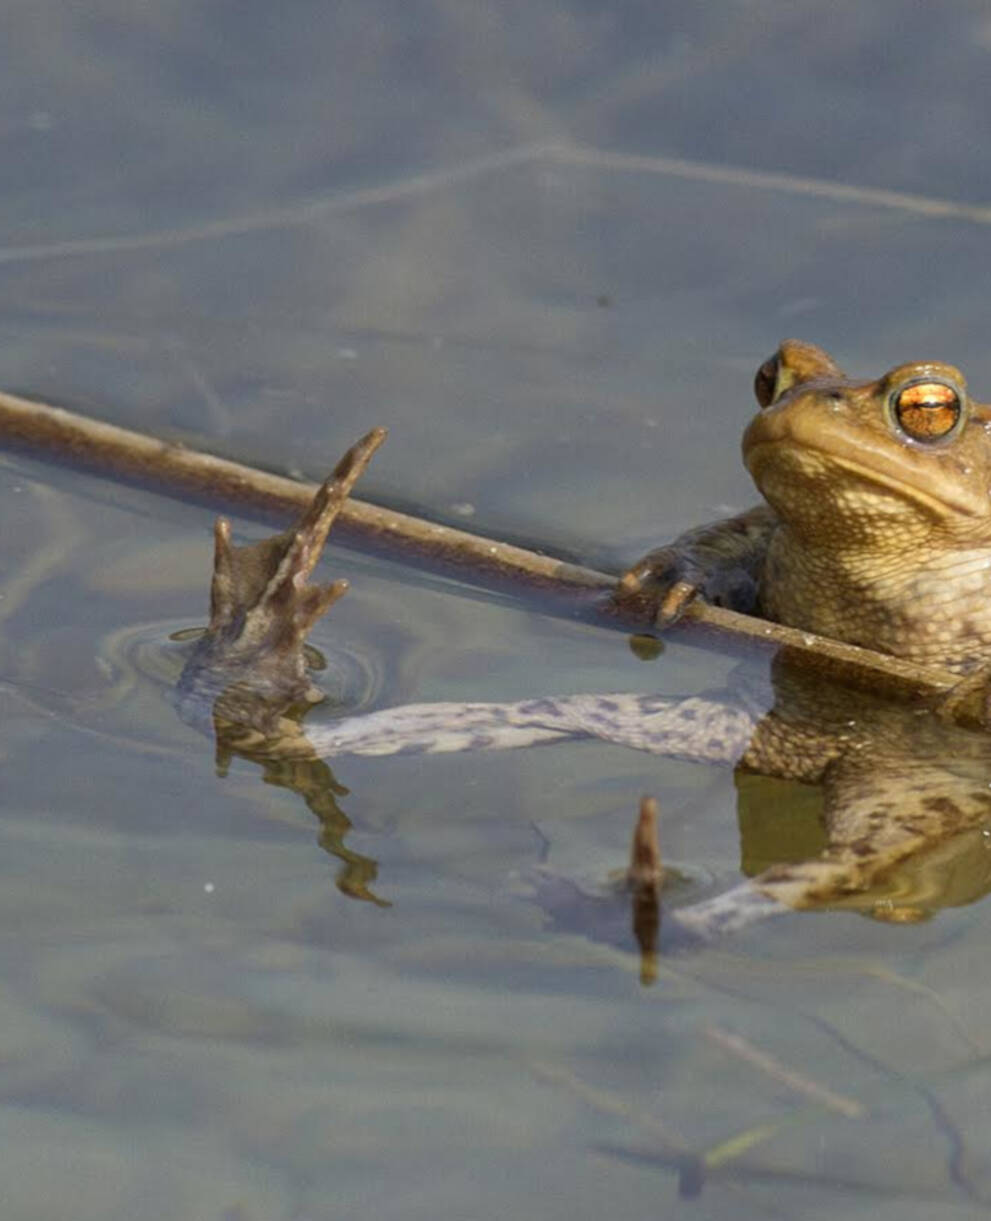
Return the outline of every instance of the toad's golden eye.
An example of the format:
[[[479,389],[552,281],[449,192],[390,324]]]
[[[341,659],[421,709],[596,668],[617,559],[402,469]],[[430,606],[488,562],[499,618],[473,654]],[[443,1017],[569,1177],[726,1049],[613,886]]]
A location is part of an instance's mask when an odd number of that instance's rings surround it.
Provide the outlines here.
[[[894,417],[899,427],[909,438],[922,442],[930,442],[944,439],[954,430],[961,418],[963,410],[959,391],[952,385],[940,381],[920,380],[901,387],[892,396],[891,400]]]

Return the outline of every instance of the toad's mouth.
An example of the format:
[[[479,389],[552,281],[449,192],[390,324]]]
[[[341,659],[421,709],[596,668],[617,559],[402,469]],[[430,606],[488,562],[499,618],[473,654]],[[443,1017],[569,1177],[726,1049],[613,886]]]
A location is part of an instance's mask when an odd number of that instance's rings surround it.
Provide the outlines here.
[[[865,431],[852,433],[848,428],[832,430],[821,418],[810,423],[794,420],[787,422],[761,415],[754,419],[744,436],[743,453],[746,466],[762,491],[779,468],[795,481],[797,490],[804,477],[819,494],[828,495],[831,481],[835,483],[837,495],[843,491],[843,479],[889,493],[902,502],[911,501],[931,516],[943,519],[956,515],[975,520],[986,517],[991,506],[986,489],[978,486],[978,481],[950,451],[926,451]]]
[[[768,493],[773,485],[788,481],[794,494],[801,494],[803,475],[808,475],[808,494],[815,494],[825,499],[834,499],[853,489],[891,492],[891,501],[903,503],[910,500],[931,516],[943,519],[955,513],[970,517],[977,517],[976,509],[970,502],[957,497],[938,496],[918,483],[856,461],[847,455],[840,455],[823,448],[816,451],[787,442],[766,442],[748,449],[746,464],[759,488]],[[842,472],[849,477],[850,487],[844,486]]]

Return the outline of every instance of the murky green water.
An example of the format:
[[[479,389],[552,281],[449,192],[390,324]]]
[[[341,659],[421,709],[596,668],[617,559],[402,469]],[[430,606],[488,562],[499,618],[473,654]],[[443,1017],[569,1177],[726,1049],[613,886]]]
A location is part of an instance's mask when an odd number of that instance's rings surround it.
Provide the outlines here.
[[[611,892],[641,792],[660,797],[665,855],[698,888],[740,877],[735,788],[730,775],[589,742],[495,755],[333,761],[339,819],[323,827],[301,799],[240,760],[218,777],[211,743],[177,720],[166,695],[181,652],[168,635],[205,619],[209,514],[8,454],[0,458],[0,1210],[5,1221],[291,1221],[600,1216],[968,1218],[986,1215],[990,1194],[987,902],[899,928],[840,914],[783,918],[700,952],[662,959],[655,984],[643,987],[624,897]],[[985,399],[991,386],[984,265],[991,233],[978,216],[928,214],[915,200],[843,198],[804,179],[983,203],[989,30],[983,6],[953,2],[928,15],[894,4],[718,4],[696,12],[637,6],[370,3],[290,8],[166,3],[146,9],[108,0],[80,9],[44,3],[11,10],[3,46],[0,385],[283,469],[319,474],[372,422],[392,429],[364,493],[486,531],[522,536],[614,566],[683,528],[752,500],[737,454],[753,368],[787,332],[819,341],[864,374],[925,354],[956,361]],[[353,582],[313,641],[362,659],[373,704],[616,690],[696,691],[723,682],[731,663],[677,643],[648,665],[617,635],[561,620],[381,561],[332,548],[323,570]],[[374,905],[340,891],[341,847],[378,865]]]

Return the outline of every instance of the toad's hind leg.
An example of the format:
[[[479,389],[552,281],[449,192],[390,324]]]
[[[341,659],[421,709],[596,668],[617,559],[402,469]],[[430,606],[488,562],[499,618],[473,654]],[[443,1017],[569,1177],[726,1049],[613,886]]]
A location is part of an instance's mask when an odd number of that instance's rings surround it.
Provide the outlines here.
[[[991,820],[991,796],[984,759],[957,762],[952,768],[937,761],[898,762],[898,786],[894,790],[882,759],[868,767],[841,762],[828,770],[823,782],[829,844],[819,856],[801,862],[776,865],[721,895],[670,913],[679,926],[705,938],[739,930],[765,918],[792,910],[837,907],[851,908],[886,921],[909,922],[922,919],[948,900],[945,873],[955,859],[934,850],[968,846],[967,835]]]
[[[178,689],[180,711],[185,719],[194,719],[198,706],[209,708],[223,696],[227,706],[213,711],[229,720],[258,725],[271,723],[289,705],[321,698],[308,679],[304,649],[306,637],[316,620],[347,590],[347,581],[340,580],[324,586],[306,583],[319,560],[329,532],[354,485],[385,438],[385,429],[375,428],[346,452],[293,529],[247,545],[233,545],[228,521],[221,519],[216,522],[214,567],[211,585],[209,625],[181,676]]]
[[[309,737],[315,751],[322,756],[356,755],[379,756],[511,749],[589,737],[667,757],[733,765],[745,754],[761,715],[748,700],[731,695],[680,697],[616,693],[549,697],[506,703],[427,703],[402,706],[310,726]]]

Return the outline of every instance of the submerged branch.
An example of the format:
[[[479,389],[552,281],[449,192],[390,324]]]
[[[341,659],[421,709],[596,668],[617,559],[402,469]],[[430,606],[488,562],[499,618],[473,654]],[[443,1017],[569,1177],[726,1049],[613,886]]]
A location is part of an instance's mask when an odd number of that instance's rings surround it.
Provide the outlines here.
[[[43,459],[77,467],[173,496],[250,515],[282,518],[295,517],[312,501],[318,485],[300,482],[27,399],[0,393],[0,443]],[[339,542],[454,576],[483,587],[548,598],[548,611],[625,630],[650,629],[654,613],[648,600],[615,602],[616,576],[355,499],[346,500],[334,531]],[[786,650],[793,659],[829,677],[904,699],[942,695],[960,681],[954,674],[695,601],[670,633],[704,638],[718,646],[747,644]]]

